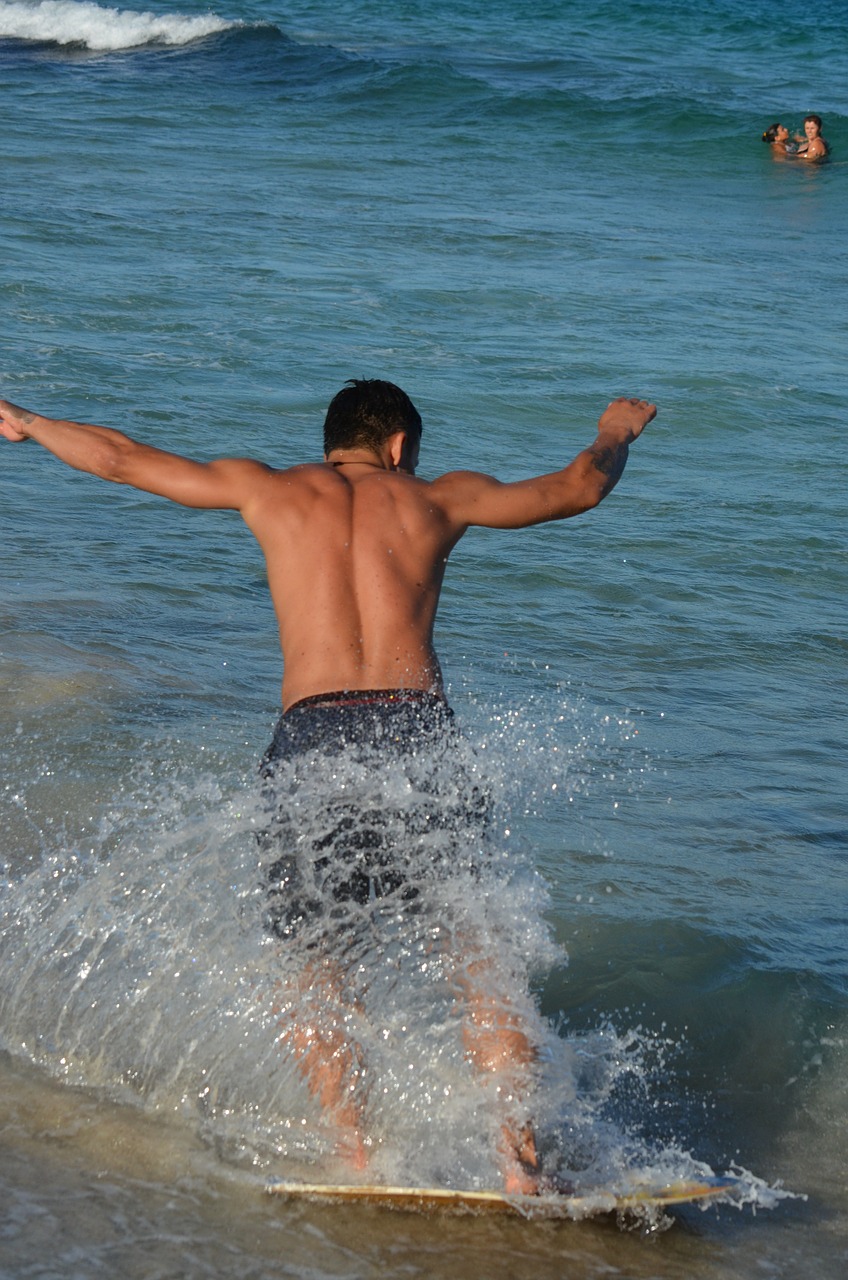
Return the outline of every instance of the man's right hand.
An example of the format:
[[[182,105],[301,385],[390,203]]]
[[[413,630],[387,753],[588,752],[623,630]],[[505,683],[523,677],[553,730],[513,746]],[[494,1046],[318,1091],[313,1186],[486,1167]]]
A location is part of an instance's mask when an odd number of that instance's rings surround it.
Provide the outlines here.
[[[599,433],[614,433],[619,442],[628,444],[637,438],[645,427],[656,415],[656,405],[636,398],[619,397],[610,404],[599,420]]]
[[[28,421],[37,416],[22,408],[4,400],[0,400],[0,435],[13,442],[21,442],[29,438],[28,434],[25,428]]]

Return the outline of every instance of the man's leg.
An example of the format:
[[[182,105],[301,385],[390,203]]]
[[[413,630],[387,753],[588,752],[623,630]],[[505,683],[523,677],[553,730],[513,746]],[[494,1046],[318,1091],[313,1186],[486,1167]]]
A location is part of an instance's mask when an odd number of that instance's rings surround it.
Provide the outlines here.
[[[504,1112],[499,1150],[506,1192],[510,1194],[536,1194],[539,1189],[538,1157],[532,1127],[517,1116],[529,1087],[532,1068],[537,1059],[537,1049],[529,1038],[522,1015],[498,992],[494,967],[487,959],[473,960],[465,968],[458,982],[469,1014],[462,1031],[469,1059],[480,1074],[493,1077],[503,1102]]]
[[[281,1044],[293,1052],[299,1070],[313,1096],[318,1100],[327,1119],[341,1131],[340,1152],[357,1169],[365,1168],[368,1162],[367,1145],[363,1135],[364,1119],[360,1090],[364,1069],[363,1052],[347,1026],[350,1006],[343,1006],[340,981],[331,961],[317,959],[307,965],[299,978],[286,984],[286,1008],[278,1007]]]
[[[306,945],[297,938],[305,923],[320,917],[330,896],[338,902],[359,901],[355,869],[350,884],[344,877],[357,842],[351,836],[352,819],[343,807],[337,814],[329,834],[325,829],[326,806],[322,804],[314,814],[300,815],[297,826],[287,798],[300,787],[300,756],[313,752],[319,742],[330,746],[346,742],[352,710],[331,705],[305,708],[296,715],[282,716],[261,766],[268,808],[273,817],[267,829],[258,834],[260,848],[272,861],[265,874],[268,895],[267,928],[290,946]],[[356,1012],[355,1002],[344,998],[343,959],[339,954],[341,929],[321,941],[319,951],[312,945],[299,975],[282,983],[276,1009],[281,1045],[291,1053],[304,1080],[330,1123],[341,1131],[340,1152],[359,1170],[368,1163],[368,1145],[363,1135],[364,1121],[362,1094],[365,1055],[350,1030],[351,1011]],[[297,854],[298,831],[315,831],[309,847]],[[327,871],[337,863],[340,867],[327,884]],[[281,767],[287,770],[281,785],[275,776]]]

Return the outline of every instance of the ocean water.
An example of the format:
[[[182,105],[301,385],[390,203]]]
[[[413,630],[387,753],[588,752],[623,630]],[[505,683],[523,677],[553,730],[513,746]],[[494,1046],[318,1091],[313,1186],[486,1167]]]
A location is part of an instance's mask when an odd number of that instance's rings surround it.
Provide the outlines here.
[[[4,86],[0,395],[51,414],[104,423],[193,457],[244,453],[282,466],[318,456],[325,405],[348,376],[387,376],[407,388],[424,416],[423,476],[471,466],[509,479],[557,468],[592,439],[597,416],[615,394],[643,395],[659,404],[618,488],[600,509],[572,522],[513,533],[471,531],[452,557],[436,636],[453,704],[495,814],[485,892],[436,896],[406,933],[393,920],[350,959],[369,1000],[334,1011],[369,1050],[368,1104],[376,1175],[481,1185],[493,1180],[497,1101],[463,1060],[450,935],[476,938],[545,1049],[529,1105],[549,1161],[587,1186],[625,1174],[741,1170],[745,1201],[641,1222],[509,1223],[283,1205],[263,1192],[272,1177],[346,1176],[328,1127],[279,1042],[279,981],[291,962],[260,928],[257,765],[278,713],[280,658],[260,554],[232,514],[191,512],[69,471],[34,446],[0,445],[0,726],[0,903],[0,1275],[12,1277],[585,1277],[842,1277],[848,1264],[848,975],[845,370],[848,353],[848,11],[836,0],[804,7],[736,0],[682,7],[647,2],[377,4],[365,0],[151,4],[140,12],[84,2],[0,3],[0,72]],[[822,115],[832,158],[820,167],[774,161],[759,136],[776,119],[797,131],[809,110]],[[318,822],[329,786],[317,778],[303,824]],[[341,781],[370,795],[355,770]]]

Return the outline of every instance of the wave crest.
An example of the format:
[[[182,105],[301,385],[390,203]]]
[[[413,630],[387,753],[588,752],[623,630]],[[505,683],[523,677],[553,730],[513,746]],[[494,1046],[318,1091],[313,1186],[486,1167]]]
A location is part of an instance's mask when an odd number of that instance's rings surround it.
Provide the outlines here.
[[[0,38],[13,38],[64,45],[83,46],[95,52],[117,51],[152,44],[179,46],[243,25],[211,15],[196,17],[174,13],[165,15],[106,7],[83,0],[41,0],[37,3],[0,0]]]

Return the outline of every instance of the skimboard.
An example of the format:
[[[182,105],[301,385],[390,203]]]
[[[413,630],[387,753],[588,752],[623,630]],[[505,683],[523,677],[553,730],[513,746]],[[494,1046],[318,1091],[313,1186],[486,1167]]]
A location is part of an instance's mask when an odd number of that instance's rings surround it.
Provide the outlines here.
[[[422,1212],[438,1211],[455,1214],[503,1214],[536,1219],[576,1219],[613,1212],[633,1212],[731,1196],[740,1186],[738,1179],[731,1177],[711,1177],[700,1180],[683,1180],[657,1184],[635,1184],[624,1188],[608,1189],[591,1187],[572,1192],[545,1193],[538,1195],[510,1195],[493,1190],[483,1191],[365,1185],[335,1185],[279,1182],[268,1185],[269,1193],[289,1199],[311,1202],[361,1203],[371,1206]]]

